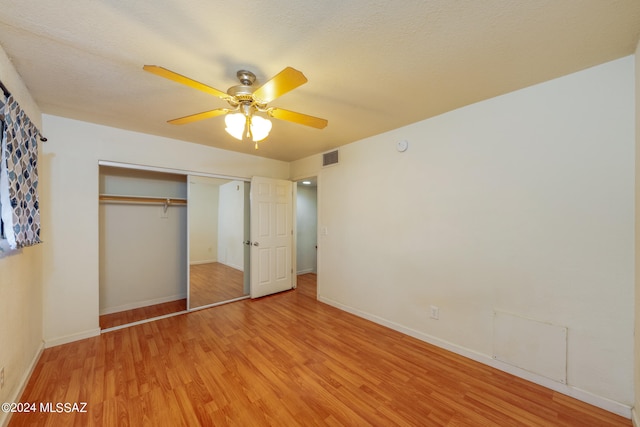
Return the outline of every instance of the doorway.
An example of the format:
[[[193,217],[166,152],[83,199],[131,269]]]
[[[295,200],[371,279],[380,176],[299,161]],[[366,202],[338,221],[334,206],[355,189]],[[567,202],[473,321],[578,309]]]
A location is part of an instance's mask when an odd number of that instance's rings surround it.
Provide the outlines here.
[[[318,188],[316,176],[296,181],[296,272],[297,275],[310,274],[317,274],[317,246],[318,242],[317,237],[318,211],[317,202],[318,198],[317,193]]]

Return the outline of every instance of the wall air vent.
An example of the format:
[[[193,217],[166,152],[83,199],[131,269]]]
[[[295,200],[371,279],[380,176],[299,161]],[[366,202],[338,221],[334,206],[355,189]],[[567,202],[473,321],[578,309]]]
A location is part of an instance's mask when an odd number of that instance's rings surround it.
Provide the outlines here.
[[[338,149],[333,151],[329,152],[323,154],[323,161],[322,166],[324,167],[331,166],[339,163]]]

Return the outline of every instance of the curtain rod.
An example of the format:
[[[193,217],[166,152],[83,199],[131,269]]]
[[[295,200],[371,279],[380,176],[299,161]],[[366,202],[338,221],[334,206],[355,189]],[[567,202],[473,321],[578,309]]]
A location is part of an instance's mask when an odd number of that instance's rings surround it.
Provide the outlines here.
[[[1,88],[4,94],[7,98],[11,95],[10,93],[4,84],[0,81],[0,90]]]
[[[0,80],[0,88],[4,94],[6,98],[9,98],[11,95],[10,91],[7,88]],[[43,136],[39,129],[36,128],[40,141],[45,142],[47,141],[47,138]],[[0,120],[4,121],[1,117]]]

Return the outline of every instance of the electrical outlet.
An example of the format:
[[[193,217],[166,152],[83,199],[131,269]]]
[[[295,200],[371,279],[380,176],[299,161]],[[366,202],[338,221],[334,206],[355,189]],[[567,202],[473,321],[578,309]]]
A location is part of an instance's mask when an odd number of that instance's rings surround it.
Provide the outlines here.
[[[439,318],[439,307],[432,305],[430,307],[430,317],[433,319],[438,320]]]
[[[0,389],[4,387],[5,379],[5,370],[3,366],[1,370],[0,368]]]

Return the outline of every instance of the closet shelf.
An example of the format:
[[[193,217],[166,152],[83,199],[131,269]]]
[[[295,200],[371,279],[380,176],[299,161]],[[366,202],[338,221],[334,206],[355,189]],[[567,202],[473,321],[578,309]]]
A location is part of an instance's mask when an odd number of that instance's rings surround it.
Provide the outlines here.
[[[99,195],[99,202],[127,203],[161,204],[166,206],[171,205],[187,205],[187,200],[182,198],[168,198],[156,197],[134,196],[110,195],[106,194]]]

